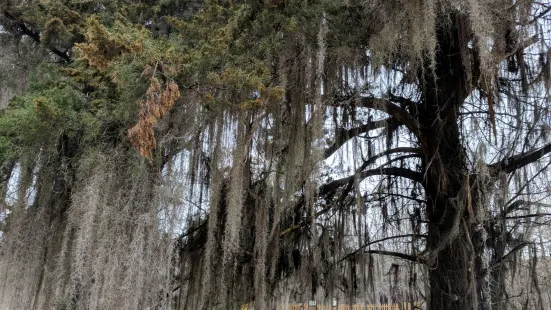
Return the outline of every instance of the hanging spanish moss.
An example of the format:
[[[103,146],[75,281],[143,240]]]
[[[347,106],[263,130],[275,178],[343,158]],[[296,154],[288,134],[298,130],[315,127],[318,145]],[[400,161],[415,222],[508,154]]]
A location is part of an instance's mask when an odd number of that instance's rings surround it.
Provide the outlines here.
[[[0,58],[2,72],[19,57],[41,54],[39,64],[20,73],[26,87],[11,87],[10,102],[0,116],[0,223],[0,309],[238,309],[243,303],[255,309],[274,309],[305,301],[376,304],[415,303],[426,309],[545,309],[549,301],[549,195],[549,75],[549,4],[532,1],[377,0],[365,2],[206,2],[153,1],[149,3],[70,3],[34,1],[0,4],[3,39],[23,52],[19,56]]]

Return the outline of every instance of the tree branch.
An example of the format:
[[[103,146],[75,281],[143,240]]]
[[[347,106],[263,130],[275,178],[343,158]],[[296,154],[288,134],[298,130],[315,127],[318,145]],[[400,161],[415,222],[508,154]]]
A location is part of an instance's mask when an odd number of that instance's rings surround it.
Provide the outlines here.
[[[414,262],[424,264],[426,265],[426,261],[423,259],[419,257],[403,253],[380,250],[365,250],[364,253],[385,255],[396,257]]]
[[[325,151],[325,158],[329,157],[351,138],[358,136],[363,133],[366,133],[372,130],[382,128],[388,125],[391,125],[393,121],[396,122],[393,118],[388,118],[386,119],[370,122],[361,126],[356,127],[349,129],[337,128],[335,135],[335,142],[328,147]]]
[[[357,250],[350,253],[346,255],[333,264],[334,265],[338,264],[352,256],[356,255],[359,251],[364,249],[367,247],[377,243],[383,242],[389,240],[402,238],[413,237],[413,238],[417,237],[421,237],[425,238],[428,236],[424,235],[409,234],[406,234],[402,235],[392,236],[380,239],[367,243]]]
[[[8,12],[4,10],[4,15],[16,25],[19,29],[21,34],[30,37],[34,41],[39,44],[41,43],[40,33],[32,30],[26,26],[24,22],[19,21],[12,15]],[[71,62],[70,56],[58,49],[54,47],[48,47],[49,50],[60,58],[67,63]]]
[[[522,215],[516,216],[508,216],[504,218],[506,219],[523,219],[527,218],[540,217],[551,216],[551,213],[535,213],[533,214]]]
[[[185,232],[181,233],[178,237],[177,240],[181,242],[184,238],[195,233],[196,232],[204,228],[205,228],[208,223],[208,216],[202,223],[196,226],[192,227]]]
[[[418,148],[412,147],[396,147],[398,148],[388,149],[382,152],[371,157],[363,163],[360,169],[360,171],[364,170],[368,166],[374,163],[379,159],[385,156],[398,153],[414,153],[420,155],[422,151]]]
[[[551,152],[551,143],[538,149],[531,151],[512,156],[504,159],[496,163],[489,165],[490,170],[494,175],[501,171],[507,173],[511,173],[518,169],[523,167],[536,161],[543,157],[545,155]]]
[[[489,267],[489,269],[493,269],[500,265],[510,258],[513,254],[519,251],[525,247],[526,246],[532,244],[531,242],[525,242],[521,244],[512,249],[511,251],[502,257],[497,261]]]
[[[366,170],[361,172],[359,178],[362,180],[370,176],[374,176],[378,175],[385,176],[390,176],[403,177],[419,183],[422,183],[423,176],[421,173],[408,169],[404,168],[392,167],[387,168],[375,169]],[[323,185],[320,188],[320,196],[325,196],[329,193],[333,192],[337,188],[347,184],[354,181],[355,176],[353,175],[348,177],[347,177],[336,180]]]
[[[354,176],[341,179],[320,186],[318,193],[320,197],[328,197],[341,186],[346,185],[345,189],[340,196],[343,197],[352,189],[354,182]],[[397,147],[399,148],[390,149],[373,156],[363,163],[359,170],[361,171],[371,164],[375,163],[378,158],[396,153],[408,152],[420,154],[420,149],[411,147]],[[312,217],[308,217],[301,222],[300,224],[289,227],[279,234],[281,237],[302,227],[309,223],[310,223]],[[391,173],[391,169],[404,169],[414,174],[417,173],[417,177],[421,180],[422,174],[403,168],[385,168],[383,169],[376,169],[372,170],[380,173],[381,170],[386,170]],[[335,206],[332,204],[324,208],[312,216],[317,217],[330,211]],[[305,202],[302,198],[295,207],[296,209]]]
[[[397,121],[404,124],[411,132],[417,136],[419,132],[417,124],[410,114],[405,110],[393,103],[389,100],[380,98],[377,98],[373,96],[367,97],[360,97],[360,106],[377,110],[387,113]]]
[[[505,215],[509,214],[515,211],[520,210],[523,206],[532,205],[538,206],[541,207],[547,207],[551,208],[551,205],[549,204],[542,203],[538,202],[534,202],[522,200],[517,200],[512,203],[507,207],[505,211]]]

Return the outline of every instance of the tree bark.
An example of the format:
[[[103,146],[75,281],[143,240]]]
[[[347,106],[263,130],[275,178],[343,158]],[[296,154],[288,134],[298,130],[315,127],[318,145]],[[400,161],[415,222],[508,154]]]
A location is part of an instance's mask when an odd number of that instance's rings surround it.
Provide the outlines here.
[[[419,142],[424,156],[422,160],[423,180],[427,200],[426,207],[428,222],[428,240],[427,245],[429,269],[430,294],[429,309],[435,310],[446,309],[478,309],[477,304],[473,246],[469,227],[470,215],[476,206],[470,203],[468,186],[469,182],[465,151],[462,144],[458,122],[459,110],[468,94],[469,88],[464,56],[469,50],[468,45],[469,40],[463,26],[462,16],[451,16],[450,26],[445,29],[439,29],[437,34],[438,44],[434,67],[427,63],[420,74],[422,96],[416,117],[419,125]]]

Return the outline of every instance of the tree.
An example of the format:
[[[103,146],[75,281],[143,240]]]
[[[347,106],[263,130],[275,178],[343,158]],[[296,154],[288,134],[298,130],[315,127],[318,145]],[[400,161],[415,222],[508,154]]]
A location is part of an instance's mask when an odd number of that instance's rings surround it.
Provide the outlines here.
[[[548,170],[542,163],[549,158],[549,48],[547,22],[551,5],[534,1],[378,1],[341,3],[337,1],[293,2],[190,2],[173,0],[128,3],[124,1],[31,1],[0,4],[5,38],[17,46],[37,46],[43,55],[29,74],[25,92],[11,100],[0,116],[3,211],[2,263],[4,271],[1,305],[14,308],[113,309],[160,308],[228,309],[253,300],[258,309],[271,308],[290,292],[302,299],[324,294],[327,299],[340,291],[351,298],[374,299],[374,260],[402,259],[410,262],[412,279],[419,269],[427,273],[426,301],[429,309],[504,309],[509,303],[508,266],[514,275],[522,257],[531,256],[529,285],[537,293],[521,292],[528,306],[545,308],[535,264],[542,255],[527,234],[548,216]],[[387,249],[392,240],[408,240],[408,245]],[[374,228],[382,217],[382,234]],[[421,290],[421,283],[411,280],[415,290]],[[22,58],[36,51],[25,49]]]

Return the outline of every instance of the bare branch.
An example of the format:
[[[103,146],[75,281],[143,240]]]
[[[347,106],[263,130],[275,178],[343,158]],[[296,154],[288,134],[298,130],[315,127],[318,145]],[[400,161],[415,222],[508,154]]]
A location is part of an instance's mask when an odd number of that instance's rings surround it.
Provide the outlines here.
[[[515,216],[507,216],[506,219],[522,219],[527,218],[540,217],[551,216],[551,213],[536,213],[532,214],[523,215]]]
[[[523,167],[536,161],[543,157],[545,155],[551,152],[551,143],[536,150],[530,151],[506,158],[500,161],[489,166],[493,174],[497,174],[498,172],[502,171],[506,173],[511,173],[518,169]]]
[[[361,134],[366,133],[372,130],[386,127],[392,125],[392,121],[397,122],[391,118],[386,119],[370,122],[361,126],[356,127],[349,129],[337,128],[335,135],[335,142],[328,147],[325,151],[325,158],[329,157],[351,138],[358,136]]]
[[[425,264],[426,266],[426,261],[420,257],[407,254],[398,252],[385,251],[381,250],[366,250],[364,253],[385,255],[396,257],[411,261],[418,263]]]
[[[527,206],[532,205],[540,207],[547,207],[551,208],[551,205],[537,202],[534,202],[522,200],[517,200],[512,203],[507,207],[505,211],[505,215],[509,214],[515,211],[522,209],[523,206]]]
[[[352,189],[354,182],[354,176],[341,179],[320,186],[319,191],[319,197],[328,197],[340,187],[346,185],[345,189],[341,195],[341,199]],[[361,171],[371,164],[375,163],[378,158],[397,153],[420,153],[420,149],[411,147],[397,147],[399,148],[390,149],[373,156],[363,163],[359,170],[359,173]],[[391,168],[387,168],[368,170],[369,171],[374,171],[379,172],[373,175],[379,174],[383,175],[385,174],[380,172],[383,170],[389,173],[394,169],[400,169],[407,170],[407,173],[411,173],[413,177],[421,180],[422,174],[403,168]],[[280,235],[281,237],[302,227],[310,223],[312,218],[308,217],[302,221],[299,225],[292,226],[284,230]],[[319,211],[313,216],[316,218],[328,212],[335,207],[336,204],[332,204]],[[296,208],[303,204],[305,200],[301,199],[295,207]],[[368,177],[366,176],[362,178]]]
[[[394,239],[406,238],[410,237],[414,238],[418,237],[422,238],[426,238],[428,236],[424,235],[409,234],[406,234],[402,235],[392,236],[380,239],[367,243],[357,250],[350,253],[346,255],[337,261],[335,264],[337,264],[349,258],[350,257],[355,255],[360,251],[374,244]]]
[[[404,168],[392,167],[388,167],[390,168],[373,169],[362,171],[359,177],[361,181],[367,177],[379,175],[384,176],[390,176],[403,177],[419,183],[421,183],[423,179],[423,175],[421,173],[408,169]],[[355,175],[343,178],[328,183],[321,186],[319,192],[320,196],[324,196],[342,186],[354,181]]]
[[[366,161],[362,165],[360,169],[363,170],[368,166],[374,163],[379,159],[385,156],[398,153],[414,153],[420,155],[422,151],[418,148],[412,147],[396,147],[398,148],[388,149],[382,152],[371,157]]]
[[[533,244],[529,242],[525,242],[521,244],[512,249],[512,250],[501,258],[491,266],[488,268],[493,269],[497,267],[508,260],[513,254],[519,251],[528,245]]]
[[[386,99],[378,98],[372,96],[367,97],[360,97],[360,106],[377,110],[387,113],[392,117],[399,122],[404,124],[409,130],[417,136],[419,132],[417,124],[414,119],[408,112],[397,105]]]

